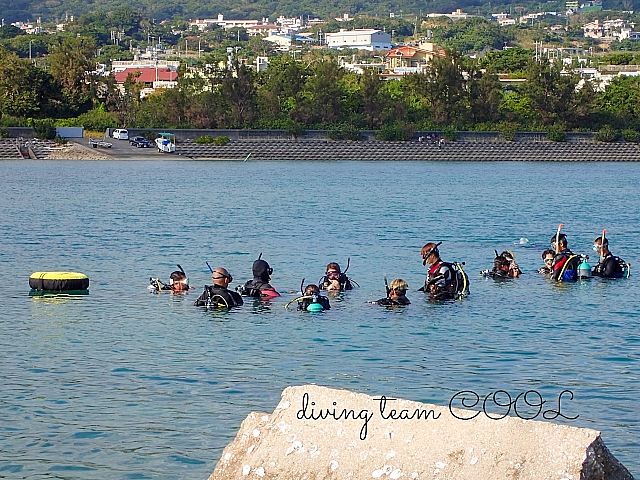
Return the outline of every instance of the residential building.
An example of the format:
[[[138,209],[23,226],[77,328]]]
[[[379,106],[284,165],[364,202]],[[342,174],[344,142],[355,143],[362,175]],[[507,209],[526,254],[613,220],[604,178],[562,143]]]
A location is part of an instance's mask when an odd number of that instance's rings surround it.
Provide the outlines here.
[[[281,31],[281,27],[277,25],[273,24],[261,24],[257,25],[246,27],[247,34],[250,36],[269,35],[277,33]]]
[[[468,18],[472,16],[464,12],[460,9],[455,9],[457,10],[451,13],[452,14],[438,13],[432,13],[428,14],[428,17],[432,18],[439,17],[443,17],[441,16],[447,17],[453,20],[460,20]]]
[[[387,65],[387,69],[397,74],[422,73],[435,56],[445,56],[444,51],[435,51],[433,43],[422,43],[418,46],[406,45],[392,48],[386,55]]]
[[[391,41],[391,36],[385,32],[374,29],[362,29],[348,30],[341,29],[338,33],[327,33],[325,37],[326,43],[328,47],[337,49],[348,48],[352,48],[368,50],[387,50],[392,48]]]
[[[130,74],[132,75],[135,82],[145,84],[140,95],[142,98],[152,93],[157,89],[164,88],[173,88],[177,85],[178,73],[167,67],[144,67],[142,68],[126,68],[120,71],[111,71],[114,75],[119,88],[124,92],[124,84]]]
[[[600,38],[604,37],[604,27],[597,18],[595,21],[587,23],[583,27],[584,36],[592,38]]]

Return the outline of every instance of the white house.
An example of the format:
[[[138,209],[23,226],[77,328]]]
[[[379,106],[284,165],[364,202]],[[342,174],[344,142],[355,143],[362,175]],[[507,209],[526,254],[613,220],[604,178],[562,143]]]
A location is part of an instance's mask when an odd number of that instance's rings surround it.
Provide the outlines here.
[[[350,48],[362,49],[371,51],[384,49],[387,50],[391,48],[391,36],[385,32],[374,29],[357,29],[348,31],[342,29],[338,33],[327,33],[325,39],[328,47],[337,49]]]

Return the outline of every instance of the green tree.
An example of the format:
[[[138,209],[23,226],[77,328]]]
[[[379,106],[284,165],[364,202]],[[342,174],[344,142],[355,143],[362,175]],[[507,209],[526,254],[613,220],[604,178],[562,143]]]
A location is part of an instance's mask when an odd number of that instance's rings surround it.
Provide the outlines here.
[[[28,60],[19,58],[16,54],[3,51],[0,47],[0,111],[5,114],[22,117],[40,117],[52,114],[53,104],[55,100],[55,93],[58,89],[53,78],[46,72],[36,67]]]
[[[309,71],[301,62],[297,62],[287,56],[280,56],[273,59],[266,70],[258,75],[257,82],[257,98],[261,119],[264,124],[268,124],[273,120],[279,121],[289,118],[289,113],[295,109],[298,96],[303,89],[306,81],[309,76]]]
[[[341,80],[345,72],[334,60],[319,60],[310,66],[311,73],[305,82],[304,88],[298,96],[296,107],[291,114],[292,118],[306,125],[325,125],[338,122],[341,117],[341,101],[343,94],[341,86]]]
[[[256,95],[253,70],[236,62],[225,71],[219,87],[221,104],[224,107],[222,111],[221,125],[227,128],[246,128],[250,126],[255,118],[256,110]]]
[[[414,74],[407,76],[407,82],[414,87],[416,94],[421,95],[429,108],[433,123],[442,126],[465,123],[465,113],[467,109],[468,101],[466,90],[466,84],[462,72],[460,57],[456,52],[448,52],[447,57],[435,57],[427,67],[424,74]]]
[[[469,110],[470,120],[475,124],[481,123],[496,122],[500,121],[499,110],[500,102],[502,98],[502,90],[497,76],[489,70],[484,73],[476,67],[473,67],[468,70],[468,78],[467,85],[469,104]]]
[[[598,99],[598,105],[605,117],[603,123],[609,123],[620,128],[626,127],[640,129],[640,78],[628,76],[617,76],[612,80]]]
[[[545,125],[551,125],[557,122],[562,122],[568,125],[579,122],[575,112],[579,98],[576,94],[576,87],[580,79],[575,75],[561,75],[561,64],[550,64],[547,60],[539,62],[533,61],[529,64],[526,81],[520,89],[521,94],[527,98],[536,112],[539,120]]]
[[[52,75],[62,86],[62,92],[66,99],[66,104],[71,115],[82,113],[91,107],[90,89],[86,81],[86,72],[93,70],[92,55],[95,49],[95,44],[92,38],[73,37],[64,39],[60,44],[52,46],[49,56],[50,71]]]

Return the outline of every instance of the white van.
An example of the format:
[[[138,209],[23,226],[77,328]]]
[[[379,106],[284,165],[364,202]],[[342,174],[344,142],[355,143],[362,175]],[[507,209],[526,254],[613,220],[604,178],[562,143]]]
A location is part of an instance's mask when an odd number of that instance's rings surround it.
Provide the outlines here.
[[[115,129],[113,132],[112,137],[115,139],[124,140],[128,140],[129,138],[127,129]]]

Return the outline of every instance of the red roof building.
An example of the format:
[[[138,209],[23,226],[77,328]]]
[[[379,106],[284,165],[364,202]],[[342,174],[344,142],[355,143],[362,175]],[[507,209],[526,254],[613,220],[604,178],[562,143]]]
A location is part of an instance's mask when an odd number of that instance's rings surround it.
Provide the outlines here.
[[[141,82],[152,86],[156,82],[176,82],[178,78],[178,73],[166,67],[161,68],[127,68],[120,72],[115,73],[116,82],[122,84],[125,82],[129,74],[133,75],[136,82]]]
[[[424,44],[425,48],[409,45],[392,48],[386,55],[389,69],[397,73],[403,74],[410,73],[417,73],[423,71],[427,64],[436,56],[445,56],[444,51],[439,51],[433,50],[433,44]]]

